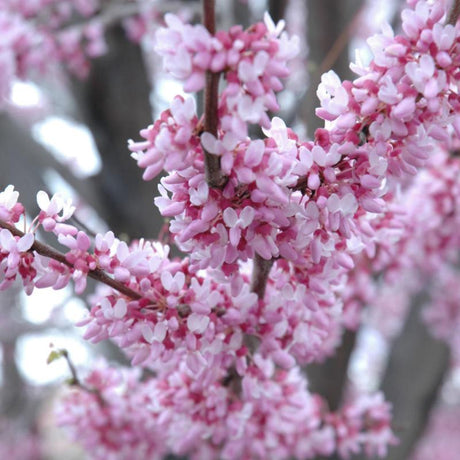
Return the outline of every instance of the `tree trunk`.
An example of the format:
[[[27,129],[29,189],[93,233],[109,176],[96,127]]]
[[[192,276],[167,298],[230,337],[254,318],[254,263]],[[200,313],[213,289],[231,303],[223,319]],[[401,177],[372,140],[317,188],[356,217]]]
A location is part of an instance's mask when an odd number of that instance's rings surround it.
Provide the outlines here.
[[[142,172],[130,156],[127,146],[128,139],[140,140],[139,131],[152,123],[152,114],[150,102],[150,88],[140,48],[127,40],[121,27],[113,27],[107,34],[109,53],[93,62],[89,79],[74,85],[83,120],[92,132],[103,163],[103,170],[93,181],[105,208],[105,217],[110,228],[117,234],[126,234],[133,238],[145,237],[156,238],[164,221],[152,203],[157,191],[157,183],[153,182],[147,183],[142,180]]]
[[[430,412],[434,405],[443,382],[449,368],[449,350],[446,344],[434,338],[428,331],[420,316],[420,301],[415,300],[400,336],[394,342],[382,384],[382,390],[387,398],[393,405],[393,427],[400,441],[398,445],[391,448],[386,460],[407,460],[415,444],[425,428]]]

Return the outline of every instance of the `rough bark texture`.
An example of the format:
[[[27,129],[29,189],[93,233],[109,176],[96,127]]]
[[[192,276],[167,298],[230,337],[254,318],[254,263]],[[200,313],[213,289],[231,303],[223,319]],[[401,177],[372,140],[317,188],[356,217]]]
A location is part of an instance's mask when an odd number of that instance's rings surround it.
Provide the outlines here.
[[[150,88],[140,48],[127,40],[122,29],[115,26],[107,35],[109,50],[108,54],[93,62],[89,79],[76,85],[76,94],[84,122],[88,125],[93,134],[103,162],[103,168],[100,174],[93,180],[105,209],[105,217],[109,226],[117,234],[126,233],[130,238],[141,237],[155,238],[159,233],[163,220],[153,205],[153,199],[157,192],[157,185],[153,182],[146,183],[141,178],[142,172],[131,158],[127,145],[128,139],[140,140],[139,131],[152,123],[152,114],[149,100]]]

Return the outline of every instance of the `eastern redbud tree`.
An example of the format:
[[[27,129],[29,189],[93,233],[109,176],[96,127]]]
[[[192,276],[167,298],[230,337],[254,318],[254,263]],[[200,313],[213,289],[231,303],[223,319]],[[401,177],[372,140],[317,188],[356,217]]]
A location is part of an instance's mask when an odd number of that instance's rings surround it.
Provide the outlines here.
[[[402,14],[401,33],[396,35],[389,26],[369,41],[374,58],[368,63],[352,63],[355,80],[343,82],[332,70],[323,75],[317,93],[321,104],[315,114],[326,122],[306,141],[275,114],[280,109],[277,98],[299,49],[298,39],[285,33],[283,20],[275,24],[270,16],[246,29],[237,25],[216,32],[214,1],[203,0],[202,24],[188,24],[175,14],[166,14],[155,35],[155,51],[162,57],[165,70],[182,82],[187,96],[176,96],[153,124],[140,131],[140,140],[129,142],[129,149],[147,182],[163,174],[155,205],[168,221],[169,240],[186,256],[172,258],[168,244],[143,238],[127,243],[111,232],[93,236],[70,220],[76,208],[59,194],[36,193],[40,214],[29,219],[12,184],[0,193],[0,289],[7,289],[20,278],[27,295],[40,288],[62,289],[71,282],[78,294],[84,293],[88,277],[99,283],[89,300],[89,315],[77,325],[85,327],[84,337],[93,343],[111,339],[131,359],[132,369],[101,365],[81,378],[72,367],[73,387],[60,403],[57,419],[94,459],[160,459],[169,453],[197,459],[297,459],[363,454],[383,457],[399,439],[392,423],[392,409],[382,393],[354,392],[336,409],[321,395],[309,391],[307,365],[324,361],[338,350],[345,330],[357,330],[363,322],[365,307],[374,306],[369,316],[389,335],[394,334],[385,322],[407,309],[410,298],[430,284],[431,300],[423,315],[433,334],[450,344],[454,366],[460,358],[458,273],[459,231],[460,39],[459,2],[409,0]],[[46,54],[34,45],[32,36],[20,23],[20,18],[39,16],[39,7],[54,2],[9,2],[9,12],[17,12],[17,23],[0,14],[0,30],[9,31],[10,42],[0,45],[0,62],[6,70],[0,78],[0,88],[9,88],[8,76],[23,76],[31,65],[47,65]],[[63,37],[55,32],[75,7],[89,16],[96,2],[56,2],[55,19],[42,30],[48,51],[69,66],[84,72],[85,54],[96,55],[105,50],[100,28],[74,29]],[[162,21],[147,14],[131,23],[131,33],[142,35],[147,19]],[[52,234],[65,252],[39,241],[38,231]],[[204,91],[201,114],[193,94]],[[68,356],[62,349],[50,357]]]

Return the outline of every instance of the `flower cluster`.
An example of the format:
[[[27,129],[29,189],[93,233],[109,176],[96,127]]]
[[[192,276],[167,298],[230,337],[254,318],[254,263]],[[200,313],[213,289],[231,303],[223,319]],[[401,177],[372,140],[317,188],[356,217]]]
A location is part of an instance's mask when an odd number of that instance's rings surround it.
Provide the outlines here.
[[[342,83],[331,72],[325,76],[319,91],[323,108],[318,112],[331,121],[329,130],[318,129],[314,142],[301,143],[279,119],[274,119],[265,140],[251,140],[235,133],[245,132],[223,122],[228,110],[236,116],[238,109],[228,106],[221,113],[218,139],[205,131],[201,136],[202,149],[198,142],[199,128],[192,110],[192,102],[176,100],[172,110],[163,114],[161,127],[157,124],[143,133],[146,142],[131,145],[140,166],[149,168],[143,176],[149,178],[163,166],[170,175],[162,181],[161,196],[156,202],[165,216],[174,217],[170,229],[181,249],[192,254],[199,266],[223,267],[228,273],[236,270],[235,261],[251,259],[255,253],[265,259],[283,257],[298,263],[310,256],[316,263],[323,257],[329,257],[342,247],[347,249],[337,259],[348,266],[354,265],[349,256],[365,248],[376,236],[368,222],[386,208],[386,198],[393,190],[396,176],[404,172],[415,173],[414,167],[425,162],[434,141],[447,138],[453,117],[445,115],[454,112],[457,95],[452,89],[456,83],[454,63],[437,70],[444,85],[431,97],[417,92],[417,81],[410,80],[413,68],[404,64],[428,60],[428,53],[437,55],[441,48],[454,48],[454,42],[438,38],[428,47],[419,40],[382,35],[380,40],[385,42],[385,52],[375,48],[376,58],[368,69],[357,69],[362,75],[352,83]],[[205,181],[203,151],[220,156],[222,172],[229,179],[222,190],[210,190]],[[453,25],[440,25],[440,9],[423,2],[413,14],[425,20],[432,36],[452,37]],[[396,104],[408,105],[414,91],[414,111],[407,116],[400,114]],[[168,33],[177,38],[179,22],[174,20]],[[179,42],[184,46],[169,47],[165,55],[167,64],[173,49],[186,49],[185,43]],[[390,84],[395,99],[382,94]],[[407,29],[414,18],[406,14],[404,18]],[[398,59],[390,58],[393,48],[398,50]],[[225,99],[225,92],[232,83],[228,83],[220,99]],[[223,71],[230,81],[231,69]],[[199,52],[191,45],[190,55]],[[206,35],[204,29],[195,26],[200,33]],[[372,110],[366,105],[375,100]],[[403,98],[405,88],[409,92],[407,98]],[[222,71],[209,65],[208,70]],[[179,118],[187,119],[182,127]],[[166,166],[164,158],[172,159]],[[397,45],[402,40],[406,46]]]
[[[13,236],[10,231],[3,228],[0,232],[0,290],[4,290],[11,286],[16,278],[16,274],[20,272],[22,277],[24,286],[27,292],[31,293],[31,279],[33,279],[36,272],[32,265],[33,257],[28,252],[34,241],[34,236],[29,233],[21,237]]]
[[[363,396],[330,414],[323,399],[309,393],[298,365],[322,360],[334,352],[344,327],[357,327],[362,304],[376,299],[382,292],[372,281],[373,274],[386,269],[385,280],[396,279],[406,268],[423,267],[425,274],[457,259],[451,255],[458,250],[458,161],[433,148],[440,141],[448,149],[459,125],[458,68],[460,64],[458,27],[443,25],[445,10],[441,3],[420,0],[402,14],[404,35],[396,36],[388,29],[370,41],[375,57],[368,67],[354,65],[359,78],[342,83],[332,71],[324,75],[318,93],[322,104],[317,113],[327,121],[311,141],[303,141],[276,116],[270,123],[267,112],[278,108],[275,95],[287,73],[287,62],[295,55],[296,43],[268,18],[244,31],[240,26],[212,35],[204,27],[185,24],[173,15],[166,15],[167,27],[158,32],[156,49],[164,58],[166,68],[192,92],[204,88],[206,75],[225,77],[217,105],[217,132],[206,132],[206,122],[197,115],[193,99],[178,96],[154,124],[141,132],[144,142],[130,142],[130,148],[147,181],[165,171],[155,203],[165,217],[171,218],[170,230],[176,244],[189,257],[175,260],[163,244],[142,240],[127,245],[111,232],[91,238],[68,221],[74,209],[60,197],[38,193],[40,212],[25,235],[14,227],[23,211],[11,186],[0,197],[0,265],[4,288],[19,274],[28,286],[61,288],[73,278],[78,292],[84,289],[88,275],[103,283],[90,300],[91,310],[84,321],[86,338],[94,342],[112,338],[136,364],[156,374],[140,382],[133,376],[126,385],[109,369],[96,370],[68,400],[62,420],[97,458],[119,458],[127,453],[152,458],[169,451],[194,458],[306,458],[338,452],[344,458],[363,449],[369,454],[383,456],[394,439],[390,426],[390,408],[381,395]],[[64,255],[46,251],[33,240],[37,228],[53,233],[68,250]],[[217,159],[223,186],[214,186],[207,179],[209,158]],[[248,136],[250,123],[262,126],[265,138],[256,140]],[[417,211],[422,200],[426,203],[423,212]],[[403,200],[409,211],[400,211]]]
[[[19,192],[15,191],[13,186],[9,184],[4,191],[0,192],[0,219],[6,222],[10,222],[13,224],[17,223],[22,215],[23,215],[25,210],[23,205],[17,201],[19,197]]]
[[[286,33],[282,33],[284,22],[275,25],[267,13],[265,17],[265,23],[258,23],[245,30],[240,26],[234,26],[228,32],[220,31],[213,37],[204,26],[184,24],[176,15],[168,14],[165,17],[167,28],[160,28],[156,34],[156,50],[164,59],[164,68],[175,77],[184,81],[184,89],[188,92],[195,92],[204,88],[206,71],[224,74],[228,84],[220,99],[220,123],[223,129],[239,138],[244,138],[247,133],[247,123],[255,123],[269,128],[268,110],[279,110],[275,94],[284,87],[279,79],[289,75],[286,63],[298,53],[297,37],[289,38]]]
[[[218,366],[221,362],[236,361],[235,365],[242,369],[246,366],[247,349],[243,342],[243,327],[248,327],[248,318],[256,306],[257,296],[249,291],[249,284],[244,276],[234,282],[233,286],[220,284],[207,273],[190,274],[188,260],[169,260],[168,248],[145,242],[130,248],[124,243],[119,243],[115,254],[108,259],[107,273],[112,273],[117,280],[127,284],[142,296],[139,300],[127,299],[104,286],[91,299],[92,308],[89,317],[80,323],[87,326],[85,338],[95,342],[111,338],[132,357],[133,364],[152,367],[185,359],[189,369],[198,374],[205,366]],[[107,242],[100,238],[97,242],[96,255],[100,261],[103,254],[99,247]],[[109,236],[114,243],[113,235]]]
[[[105,45],[102,32],[102,26],[97,22],[89,22],[84,27],[72,26],[68,25],[75,14],[86,19],[94,15],[100,7],[98,0],[88,0],[76,2],[70,0],[60,1],[41,0],[32,2],[27,2],[15,0],[5,0],[0,11],[0,31],[3,38],[0,48],[0,68],[2,69],[0,81],[0,95],[2,99],[8,97],[9,87],[13,78],[23,78],[32,72],[43,71],[49,68],[51,62],[64,62],[76,73],[83,76],[88,70],[87,56],[95,57],[105,53]]]
[[[458,353],[458,346],[453,339],[458,329],[456,325],[456,285],[458,257],[460,242],[457,228],[460,224],[459,201],[458,197],[460,164],[458,158],[450,156],[445,148],[439,148],[428,162],[427,167],[399,192],[400,200],[406,204],[404,212],[394,204],[388,208],[390,212],[372,222],[377,232],[386,237],[380,237],[376,247],[376,255],[373,259],[368,258],[357,264],[352,276],[361,278],[361,288],[355,283],[351,283],[348,292],[349,298],[345,303],[356,300],[364,288],[364,301],[373,306],[369,316],[370,323],[381,331],[388,340],[397,333],[410,304],[410,300],[413,295],[425,290],[425,294],[431,294],[433,303],[425,313],[428,325],[435,335],[443,338],[450,343],[455,357]],[[376,283],[376,273],[384,273]],[[360,303],[364,303],[362,295]]]
[[[44,73],[52,70],[56,64],[63,64],[72,73],[80,77],[87,76],[90,66],[90,60],[106,53],[107,47],[105,33],[106,26],[117,20],[125,24],[128,34],[133,40],[139,40],[139,33],[135,31],[136,25],[145,21],[144,17],[155,18],[154,8],[148,0],[130,6],[131,0],[127,1],[128,5],[118,4],[110,5],[102,0],[2,0],[0,12],[0,32],[2,39],[0,46],[0,108],[9,96],[12,82],[16,79],[27,79],[36,76],[37,72]]]
[[[342,412],[328,413],[321,400],[306,391],[306,382],[297,369],[289,371],[276,371],[271,361],[265,361],[256,355],[254,364],[249,367],[246,375],[239,386],[231,373],[228,377],[222,368],[209,368],[198,377],[182,365],[163,373],[162,377],[152,377],[142,381],[133,371],[122,373],[106,367],[94,370],[83,382],[84,389],[78,387],[65,397],[57,415],[60,424],[69,428],[73,438],[83,444],[94,458],[121,459],[125,457],[159,459],[169,450],[177,455],[189,454],[191,459],[213,459],[217,457],[227,460],[238,458],[288,458],[293,455],[299,458],[314,458],[318,455],[330,455],[337,449],[345,455],[363,445],[370,452],[384,452],[384,444],[395,442],[387,423],[389,412],[380,395],[362,398],[348,404]],[[345,444],[346,430],[353,432],[353,444]],[[205,439],[209,442],[196,442]]]
[[[70,435],[74,440],[80,442],[91,454],[94,459],[148,458],[154,460],[161,460],[165,453],[165,447],[161,433],[154,423],[154,418],[144,409],[154,403],[148,386],[139,381],[139,373],[135,370],[115,370],[105,366],[100,366],[91,372],[84,382],[92,392],[76,389],[67,395],[59,409],[57,416],[59,423],[67,427]]]
[[[335,429],[338,434],[337,444],[340,455],[344,458],[349,458],[351,454],[355,454],[361,451],[361,444],[364,444],[364,450],[369,457],[376,455],[382,457],[386,455],[388,445],[396,443],[396,439],[389,427],[389,421],[391,417],[388,403],[385,402],[381,393],[373,395],[364,395],[360,397],[352,403],[344,406],[340,414],[331,416],[331,424]]]

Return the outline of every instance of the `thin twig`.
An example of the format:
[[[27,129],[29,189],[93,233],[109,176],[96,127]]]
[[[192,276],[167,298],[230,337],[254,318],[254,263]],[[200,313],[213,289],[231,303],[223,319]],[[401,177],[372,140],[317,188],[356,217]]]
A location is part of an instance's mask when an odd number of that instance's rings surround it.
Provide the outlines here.
[[[105,406],[106,402],[103,397],[99,389],[89,387],[80,381],[78,374],[75,366],[70,358],[68,351],[64,349],[57,350],[61,355],[65,359],[69,369],[72,377],[69,382],[70,384],[78,387],[87,392],[92,394],[96,397],[98,401],[101,406]]]
[[[318,75],[322,75],[325,72],[333,67],[342,52],[349,43],[349,39],[352,34],[358,23],[359,18],[362,13],[364,6],[358,10],[354,16],[342,30],[340,34],[336,39],[326,55],[318,68],[317,73]]]
[[[118,281],[115,280],[101,269],[97,268],[93,270],[89,270],[88,275],[90,278],[107,285],[132,299],[137,300],[142,299],[141,295]],[[29,251],[35,251],[41,255],[55,260],[71,268],[74,268],[72,264],[68,262],[64,254],[58,251],[52,247],[38,241],[34,241],[33,245]],[[15,236],[23,237],[24,233],[16,228],[16,227],[7,223],[0,219],[0,227],[7,229]]]
[[[451,25],[455,26],[459,17],[460,13],[460,0],[455,0],[450,11],[447,21],[447,24],[451,24]]]
[[[58,351],[66,361],[67,364],[71,374],[71,383],[78,386],[82,386],[82,384],[78,376],[75,365],[73,363],[70,358],[68,351],[65,349],[60,349]]]
[[[96,22],[106,28],[118,23],[124,19],[141,13],[142,9],[142,4],[123,4],[115,4],[103,9],[90,18],[84,18],[66,24],[56,31],[60,33],[65,33],[71,31],[83,31],[89,24]]]
[[[102,9],[93,16],[89,18],[82,18],[82,20],[67,24],[58,31],[60,32],[64,32],[72,30],[82,30],[94,21],[106,28],[119,23],[125,19],[137,15],[142,14],[147,8],[152,8],[149,1],[141,2],[143,1],[135,3],[122,3],[112,4]],[[169,0],[166,5],[160,4],[155,5],[155,13],[160,14],[182,10],[184,6],[183,2],[179,0],[177,1]],[[193,5],[188,5],[187,9],[192,12],[198,14],[198,9]]]
[[[208,71],[206,73],[206,82],[204,92],[204,131],[210,133],[217,138],[218,132],[218,98],[219,74]],[[204,154],[206,178],[208,185],[212,188],[223,188],[227,179],[222,173],[220,166],[220,158],[206,151],[203,146]],[[203,24],[213,36],[215,33],[215,0],[203,0]]]

